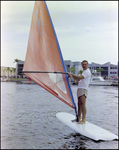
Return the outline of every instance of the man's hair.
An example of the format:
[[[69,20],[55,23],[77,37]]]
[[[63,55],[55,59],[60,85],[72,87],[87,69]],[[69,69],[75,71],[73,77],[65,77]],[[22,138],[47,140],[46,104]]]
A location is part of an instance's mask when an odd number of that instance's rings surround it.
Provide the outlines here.
[[[81,63],[82,65],[83,62],[87,62],[88,65],[88,61],[87,60],[83,60]]]

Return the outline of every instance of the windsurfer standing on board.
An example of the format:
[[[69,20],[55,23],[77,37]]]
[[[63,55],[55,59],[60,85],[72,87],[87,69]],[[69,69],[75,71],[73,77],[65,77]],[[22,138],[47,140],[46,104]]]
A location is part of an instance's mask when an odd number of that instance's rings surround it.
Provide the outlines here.
[[[88,92],[88,88],[91,76],[91,73],[88,67],[88,62],[87,60],[83,60],[81,64],[82,64],[82,66],[83,70],[82,75],[78,76],[79,75],[75,75],[71,73],[69,73],[67,72],[69,76],[73,78],[78,81],[79,81],[78,86],[77,92],[78,102],[78,120],[80,120],[76,123],[81,124],[83,124],[87,121],[85,120],[86,114],[86,100]],[[81,112],[82,114],[82,121],[81,118]],[[75,120],[77,119],[73,120],[71,121],[77,121]]]

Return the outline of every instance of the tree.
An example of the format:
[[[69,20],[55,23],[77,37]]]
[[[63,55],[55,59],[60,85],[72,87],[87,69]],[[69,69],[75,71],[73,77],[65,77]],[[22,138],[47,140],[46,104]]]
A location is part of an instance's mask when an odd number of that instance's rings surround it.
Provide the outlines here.
[[[17,64],[19,62],[19,59],[14,59],[14,62],[13,63],[15,63],[16,62],[16,66],[17,66]],[[16,78],[17,78],[17,72],[16,72]],[[16,67],[16,68],[18,68]]]
[[[7,67],[6,71],[8,71],[8,78],[9,76],[10,67]]]
[[[15,76],[16,68],[12,68],[12,70]]]
[[[105,69],[101,68],[97,68],[97,72],[100,72]]]
[[[6,69],[2,69],[4,74],[5,77],[5,73]]]
[[[73,72],[72,73],[76,71],[76,69],[72,67],[69,69],[67,70],[69,71]]]
[[[19,59],[14,59],[14,62],[12,63],[19,62]]]
[[[80,74],[81,75],[83,71],[84,70],[79,70],[78,75]]]
[[[101,68],[97,68],[96,70],[99,76],[100,74],[101,76],[101,71],[105,69]]]
[[[11,75],[12,77],[12,74],[13,70],[11,69],[10,68]]]

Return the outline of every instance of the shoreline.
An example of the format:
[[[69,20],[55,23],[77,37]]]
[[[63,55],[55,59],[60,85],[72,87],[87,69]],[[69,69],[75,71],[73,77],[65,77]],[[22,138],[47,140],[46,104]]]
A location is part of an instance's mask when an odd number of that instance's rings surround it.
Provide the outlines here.
[[[5,78],[1,79],[1,82],[18,82],[24,84],[38,84],[36,83],[32,80],[30,81],[29,79],[17,78],[13,78],[7,79],[9,78]],[[113,84],[109,86],[118,86],[118,82],[113,81],[115,82],[111,83]],[[77,85],[77,83],[76,82],[72,82],[72,85]]]
[[[17,78],[11,78],[9,79],[5,78],[0,81],[2,82],[14,82],[25,83],[23,84],[27,83],[25,84],[32,84],[30,83],[35,84],[37,84],[32,80],[30,81],[29,79]]]

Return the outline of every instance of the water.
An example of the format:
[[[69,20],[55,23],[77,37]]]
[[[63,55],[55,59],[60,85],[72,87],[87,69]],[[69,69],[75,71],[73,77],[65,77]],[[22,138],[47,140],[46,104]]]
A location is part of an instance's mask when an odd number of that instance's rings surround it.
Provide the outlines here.
[[[118,140],[110,141],[100,141],[96,142],[92,140],[77,133],[59,121],[55,116],[57,112],[68,112],[72,114],[75,114],[74,110],[36,84],[19,84],[15,82],[2,82],[1,85],[1,144],[1,148],[4,149],[64,149],[118,149]],[[117,135],[118,135],[118,88],[110,86],[90,86],[89,88],[88,97],[86,102],[87,110],[86,120],[99,126],[104,128]],[[71,88],[75,99],[76,105],[77,103],[76,92],[77,86],[73,85]]]

